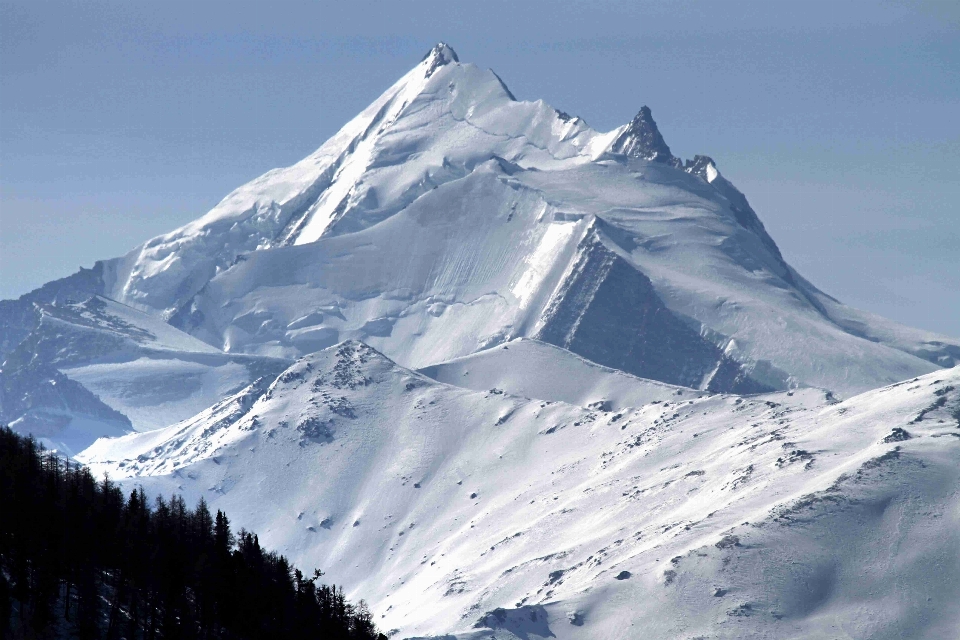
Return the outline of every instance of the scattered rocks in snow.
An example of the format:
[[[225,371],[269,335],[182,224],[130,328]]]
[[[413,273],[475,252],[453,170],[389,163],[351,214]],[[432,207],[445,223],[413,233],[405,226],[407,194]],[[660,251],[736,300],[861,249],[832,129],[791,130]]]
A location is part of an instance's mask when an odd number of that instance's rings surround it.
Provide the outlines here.
[[[810,452],[800,449],[793,449],[784,457],[778,457],[775,465],[781,468],[800,461],[806,461],[804,468],[809,469],[812,465],[815,458]]]
[[[735,547],[741,547],[739,536],[729,534],[724,536],[721,540],[714,544],[718,549],[727,549]]]
[[[946,394],[939,396],[935,402],[920,411],[916,418],[911,421],[911,424],[915,424],[921,422],[927,414],[945,406],[947,399]]]
[[[584,624],[585,618],[584,614],[579,611],[571,611],[567,613],[567,618],[570,624],[576,626],[581,626]]]
[[[620,572],[614,577],[617,580],[625,580],[631,578],[632,574],[628,571],[624,570]]]
[[[912,437],[907,431],[900,427],[895,427],[890,434],[883,438],[882,443],[889,443],[905,441]]]
[[[333,435],[332,422],[314,416],[304,420],[297,426],[297,430],[306,438],[313,440],[329,441],[333,439]]]

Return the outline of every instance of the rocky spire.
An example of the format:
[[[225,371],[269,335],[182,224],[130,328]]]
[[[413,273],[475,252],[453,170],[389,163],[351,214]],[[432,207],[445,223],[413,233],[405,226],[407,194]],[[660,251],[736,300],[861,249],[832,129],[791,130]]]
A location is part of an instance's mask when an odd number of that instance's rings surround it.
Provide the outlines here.
[[[664,163],[678,167],[682,164],[678,158],[674,157],[659,131],[648,106],[643,106],[637,115],[611,145],[610,151],[646,160]]]
[[[709,183],[713,183],[719,175],[716,165],[713,159],[708,156],[702,155],[697,155],[691,160],[687,160],[684,169],[687,173],[699,176]]]
[[[421,62],[426,64],[427,68],[425,76],[429,78],[437,69],[447,64],[459,62],[459,59],[454,49],[444,42],[438,42],[424,57]]]

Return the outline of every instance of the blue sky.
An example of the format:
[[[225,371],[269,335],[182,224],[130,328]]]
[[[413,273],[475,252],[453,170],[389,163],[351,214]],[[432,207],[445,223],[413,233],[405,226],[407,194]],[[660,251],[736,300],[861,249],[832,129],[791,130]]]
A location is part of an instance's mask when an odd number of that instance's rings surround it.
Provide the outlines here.
[[[312,151],[414,64],[437,40],[449,41],[463,60],[494,69],[519,99],[542,99],[604,131],[629,121],[643,104],[648,104],[676,156],[712,155],[723,173],[744,191],[788,259],[805,277],[841,300],[912,325],[960,335],[960,3],[943,1],[669,2],[243,2],[0,2],[0,297],[9,298],[103,258],[120,255],[146,239],[199,217],[236,186],[274,167],[292,164]]]

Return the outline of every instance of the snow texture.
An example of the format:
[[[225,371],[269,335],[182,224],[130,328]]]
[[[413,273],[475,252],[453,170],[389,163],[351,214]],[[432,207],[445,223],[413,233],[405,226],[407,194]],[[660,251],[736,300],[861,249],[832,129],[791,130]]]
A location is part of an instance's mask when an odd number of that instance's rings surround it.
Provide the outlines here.
[[[584,374],[586,400],[607,396],[586,406],[514,395],[499,388],[480,391],[444,384],[399,366],[363,343],[345,342],[301,359],[273,381],[260,381],[191,420],[159,431],[100,441],[80,456],[94,471],[155,492],[182,492],[190,501],[203,497],[304,566],[321,566],[330,579],[371,601],[379,625],[403,637],[514,638],[800,638],[844,636],[854,638],[948,638],[960,622],[954,602],[960,594],[960,368],[945,370],[838,402],[826,391],[811,389],[752,396],[708,395],[624,376],[538,342],[520,341],[434,368],[432,374],[452,381],[475,376],[537,396],[537,389],[578,400],[575,389],[550,386],[554,374]],[[620,401],[664,397],[637,406],[619,406]],[[511,379],[510,365],[525,369]]]
[[[274,170],[235,191],[204,217],[101,266],[104,295],[165,318],[188,333],[227,352],[295,358],[347,339],[362,339],[404,365],[416,368],[459,357],[517,337],[536,338],[562,346],[602,364],[670,383],[734,392],[818,386],[846,396],[951,365],[959,356],[959,341],[903,327],[844,307],[801,278],[786,263],[749,203],[705,155],[684,163],[672,155],[646,106],[630,124],[605,134],[541,102],[518,102],[494,73],[460,61],[448,45],[442,44],[312,155],[292,167]]]
[[[32,329],[6,357],[0,372],[0,419],[18,431],[42,438],[46,446],[70,453],[79,452],[100,437],[163,427],[190,417],[262,375],[274,375],[288,365],[290,361],[251,356],[226,354],[154,317],[98,295],[82,301],[64,300],[54,303],[32,302]]]
[[[354,597],[367,598],[390,637],[502,638],[944,638],[956,634],[960,559],[960,341],[901,325],[848,307],[820,291],[789,266],[746,198],[706,155],[683,161],[673,155],[646,106],[629,125],[604,133],[542,102],[517,101],[495,73],[464,62],[443,42],[310,157],[241,186],[200,219],[10,302],[0,300],[0,418],[73,454],[94,470],[151,492],[204,498],[306,569],[317,565]]]

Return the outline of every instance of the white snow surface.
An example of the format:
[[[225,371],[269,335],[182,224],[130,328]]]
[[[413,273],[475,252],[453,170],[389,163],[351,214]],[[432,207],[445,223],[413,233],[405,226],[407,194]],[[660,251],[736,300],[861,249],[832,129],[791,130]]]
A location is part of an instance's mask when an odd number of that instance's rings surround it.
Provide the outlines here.
[[[612,411],[649,404],[655,401],[668,402],[704,397],[704,392],[632,376],[621,371],[598,365],[559,347],[531,339],[517,340],[447,362],[420,369],[420,373],[440,382],[478,391],[500,390],[515,396],[559,402],[585,407],[594,407]]]
[[[47,362],[97,396],[106,404],[129,418],[135,430],[142,431],[165,427],[190,417],[250,383],[262,368],[277,373],[290,362],[268,360],[262,357],[228,354],[179,330],[157,317],[106,298],[96,296],[84,302],[40,307],[41,319],[32,337],[36,357]],[[96,425],[96,419],[88,417],[81,423],[90,433],[85,437],[80,430],[71,441],[78,452],[99,437],[119,434],[113,425]]]
[[[960,427],[960,368],[943,370],[837,402],[826,392],[812,388],[755,396],[684,396],[609,411],[512,395],[500,389],[481,391],[444,384],[402,367],[361,342],[346,342],[300,359],[274,381],[263,380],[191,419],[162,430],[99,441],[79,457],[98,475],[105,471],[129,488],[141,483],[149,492],[182,493],[190,502],[202,497],[306,569],[319,565],[336,582],[371,603],[379,626],[398,637],[635,639],[639,638],[953,638],[960,620]],[[439,376],[470,370],[530,396],[550,386],[495,374],[494,365],[510,366],[510,351],[526,349],[545,380],[558,371],[582,371],[586,387],[629,394],[628,385],[645,386],[544,345],[522,342],[439,367]]]
[[[147,431],[168,426],[197,414],[228,395],[249,384],[251,380],[250,371],[243,364],[225,359],[212,362],[194,361],[181,357],[159,358],[155,356],[120,362],[96,363],[64,368],[63,373],[96,394],[106,404],[127,416],[136,431]]]
[[[825,296],[787,267],[768,238],[737,219],[729,184],[709,161],[704,179],[675,167],[608,152],[622,128],[603,134],[541,102],[516,101],[494,72],[461,62],[443,43],[312,155],[289,168],[274,170],[234,191],[202,218],[168,234],[154,238],[122,258],[105,263],[108,296],[166,319],[207,343],[228,352],[294,358],[348,339],[363,340],[403,365],[418,368],[457,358],[517,337],[536,337],[544,325],[544,314],[584,255],[583,240],[595,233],[608,250],[648,277],[667,308],[740,364],[753,379],[771,388],[825,387],[846,396],[960,362],[960,342],[858,313]]]
[[[30,433],[46,449],[68,457],[73,457],[84,450],[99,439],[118,438],[130,432],[125,425],[96,416],[92,416],[78,412],[64,410],[56,412],[46,413],[60,419],[61,423],[48,431],[43,431],[33,428],[24,428],[27,420],[23,417],[10,422],[7,426],[19,433]]]

